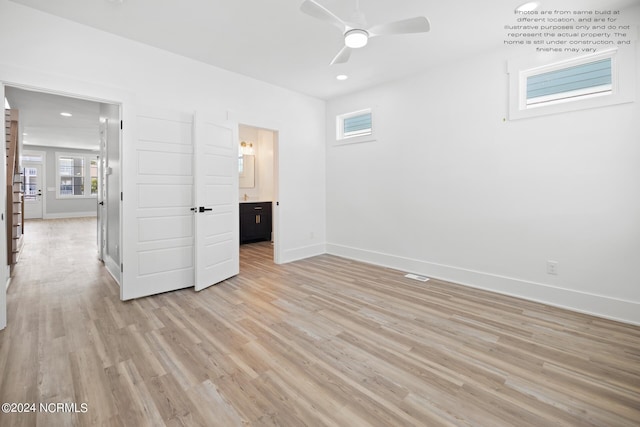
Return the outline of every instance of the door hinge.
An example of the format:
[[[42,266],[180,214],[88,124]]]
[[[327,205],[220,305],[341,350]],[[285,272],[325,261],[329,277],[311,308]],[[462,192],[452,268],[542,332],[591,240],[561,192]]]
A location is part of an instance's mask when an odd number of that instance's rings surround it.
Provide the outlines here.
[[[123,272],[123,265],[121,262],[121,272]]]
[[[120,121],[120,127],[122,131],[123,128],[123,120]]]
[[[121,192],[121,201],[123,201],[123,192]]]

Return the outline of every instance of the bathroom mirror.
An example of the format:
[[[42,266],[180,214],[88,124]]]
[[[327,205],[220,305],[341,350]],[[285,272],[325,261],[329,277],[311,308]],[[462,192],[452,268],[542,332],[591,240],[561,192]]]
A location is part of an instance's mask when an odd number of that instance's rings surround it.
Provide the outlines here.
[[[239,188],[255,188],[255,155],[243,155],[239,160]]]

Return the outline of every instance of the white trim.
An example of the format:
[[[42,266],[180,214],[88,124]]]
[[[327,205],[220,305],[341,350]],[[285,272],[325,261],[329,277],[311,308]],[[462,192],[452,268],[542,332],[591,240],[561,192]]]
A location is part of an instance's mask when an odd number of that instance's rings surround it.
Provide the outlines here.
[[[311,245],[308,246],[290,249],[284,251],[283,256],[279,263],[287,263],[296,261],[316,256],[321,255],[326,253],[326,246],[323,242],[319,244]]]
[[[60,213],[55,213],[43,214],[43,219],[57,219],[74,218],[93,217],[97,217],[96,211],[91,212],[82,212]]]
[[[355,143],[371,142],[375,141],[374,134],[374,121],[375,119],[372,107],[360,110],[342,114],[336,115],[336,145],[352,144]],[[365,114],[371,114],[371,129],[365,133],[354,135],[344,135],[344,120],[355,116],[362,115]]]
[[[532,63],[531,60],[511,60],[507,62],[507,72],[509,76],[509,119],[513,120],[587,109],[621,104],[635,101],[636,69],[635,51],[631,49],[613,48],[590,54],[566,59],[549,64]],[[526,92],[527,77],[608,58],[612,59],[612,87],[605,92],[586,95],[539,104],[527,105]]]
[[[640,302],[629,301],[539,283],[446,265],[439,264],[336,244],[326,244],[327,253],[333,255],[395,269],[405,272],[409,272],[474,288],[481,289],[586,314],[636,325],[640,325]]]
[[[0,272],[4,272],[0,276],[0,283],[6,281],[5,286],[0,288],[0,330],[3,330],[7,324],[7,303],[6,299],[7,293],[7,289],[10,283],[10,267],[8,264],[8,243],[13,235],[8,235],[7,231],[8,221],[5,217],[7,216],[7,185],[9,184],[6,179],[7,165],[4,159],[0,165],[0,212],[2,216],[0,220],[0,226],[3,228],[0,231],[0,245],[3,245],[0,249]],[[0,143],[0,151],[6,153],[6,136]],[[0,96],[4,97],[5,93],[5,87],[4,82],[0,79]]]
[[[44,73],[39,69],[12,65],[5,63],[0,63],[0,86],[3,90],[5,85],[19,88],[64,96],[73,97],[96,102],[116,105],[119,110],[120,121],[133,124],[131,128],[135,129],[136,109],[135,104],[136,94],[123,88],[102,85],[81,80],[76,77],[67,77],[60,75]],[[129,252],[124,244],[124,236],[128,234],[130,228],[135,231],[135,225],[131,225],[128,219],[133,217],[131,213],[134,203],[119,202],[119,213],[120,217],[118,230],[120,247],[119,256],[123,260]],[[128,176],[125,172],[135,160],[130,160],[124,152],[125,147],[130,147],[133,140],[133,132],[124,134],[121,128],[119,133],[120,183],[117,191],[122,194]],[[122,274],[120,290],[120,298],[122,299],[123,289],[126,284]],[[0,327],[4,305],[0,304]],[[0,295],[0,303],[4,296]]]
[[[273,153],[274,157],[273,170],[272,218],[273,260],[275,264],[279,264],[284,263],[283,258],[284,245],[282,236],[285,234],[281,225],[281,220],[280,202],[282,202],[282,191],[280,177],[281,151],[282,141],[287,141],[288,131],[286,125],[281,121],[266,117],[264,113],[248,112],[238,112],[231,110],[225,110],[226,119],[237,126],[242,125],[268,130],[273,132],[274,138]]]

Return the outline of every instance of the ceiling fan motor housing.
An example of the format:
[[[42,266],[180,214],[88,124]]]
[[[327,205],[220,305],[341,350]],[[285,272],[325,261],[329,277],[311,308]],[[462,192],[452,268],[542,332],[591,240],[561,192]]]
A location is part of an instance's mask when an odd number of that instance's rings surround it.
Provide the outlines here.
[[[345,45],[351,48],[359,48],[363,47],[367,44],[369,36],[368,32],[364,30],[360,29],[352,29],[344,33]]]

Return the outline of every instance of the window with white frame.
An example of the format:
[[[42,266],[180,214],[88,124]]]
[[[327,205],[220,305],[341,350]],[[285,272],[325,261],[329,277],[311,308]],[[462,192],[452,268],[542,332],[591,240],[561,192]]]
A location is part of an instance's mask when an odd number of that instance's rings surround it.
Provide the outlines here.
[[[635,64],[628,59],[628,55],[620,55],[618,48],[540,66],[525,68],[516,63],[509,62],[510,88],[510,119],[516,119],[617,104],[633,101],[633,91],[627,89],[635,85],[634,76]]]
[[[98,162],[95,155],[74,153],[56,153],[56,179],[57,183],[56,192],[58,198],[73,198],[96,197],[98,189]]]
[[[373,118],[371,108],[343,114],[337,116],[336,126],[337,130],[337,135],[336,137],[338,141],[353,139],[353,141],[360,140],[362,139],[357,137],[370,137],[373,133]]]

